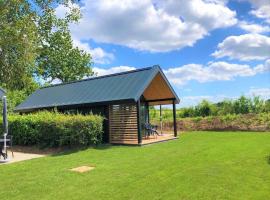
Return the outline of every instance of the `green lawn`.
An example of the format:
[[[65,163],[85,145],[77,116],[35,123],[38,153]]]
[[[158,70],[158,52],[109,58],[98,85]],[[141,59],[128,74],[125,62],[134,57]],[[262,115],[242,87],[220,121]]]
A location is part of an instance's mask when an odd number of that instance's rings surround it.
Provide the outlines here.
[[[5,199],[23,199],[27,200],[38,199],[147,199],[208,199],[265,200],[270,199],[270,133],[210,132],[198,133],[188,133],[181,135],[180,139],[168,142],[141,147],[119,146],[105,146],[98,148],[93,148],[69,154],[53,156],[0,166],[0,198]],[[87,164],[94,165],[94,170],[84,174],[78,174],[67,169]]]

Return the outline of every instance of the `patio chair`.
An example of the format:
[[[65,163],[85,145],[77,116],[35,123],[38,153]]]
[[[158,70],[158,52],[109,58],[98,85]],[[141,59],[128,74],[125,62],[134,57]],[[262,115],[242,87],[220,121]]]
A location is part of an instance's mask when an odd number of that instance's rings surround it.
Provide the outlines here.
[[[159,126],[155,125],[152,125],[149,123],[147,123],[145,124],[145,128],[147,135],[148,138],[150,135],[156,136],[156,137],[160,135],[157,131],[157,127]]]

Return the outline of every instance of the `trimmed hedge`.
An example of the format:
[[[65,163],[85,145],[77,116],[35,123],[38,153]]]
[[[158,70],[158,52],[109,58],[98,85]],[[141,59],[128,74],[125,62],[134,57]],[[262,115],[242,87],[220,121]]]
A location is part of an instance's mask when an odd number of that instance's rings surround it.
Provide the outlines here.
[[[13,143],[19,145],[37,145],[43,147],[75,146],[85,146],[89,145],[98,144],[102,142],[103,127],[103,117],[96,115],[79,115],[62,114],[50,112],[40,112],[40,113],[24,115],[12,115],[8,117],[9,123],[9,132],[13,137]]]

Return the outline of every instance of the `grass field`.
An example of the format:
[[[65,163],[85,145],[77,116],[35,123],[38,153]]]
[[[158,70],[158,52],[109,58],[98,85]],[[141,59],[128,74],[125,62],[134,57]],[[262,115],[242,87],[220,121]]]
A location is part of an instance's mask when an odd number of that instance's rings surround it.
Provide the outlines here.
[[[265,200],[270,199],[270,133],[212,132],[186,133],[180,136],[180,139],[168,142],[141,147],[119,146],[102,146],[98,148],[92,148],[76,152],[36,159],[13,164],[0,166],[0,198],[5,199],[82,199],[182,199],[206,199]],[[87,164],[97,167],[92,171],[82,174],[69,171],[68,169]]]

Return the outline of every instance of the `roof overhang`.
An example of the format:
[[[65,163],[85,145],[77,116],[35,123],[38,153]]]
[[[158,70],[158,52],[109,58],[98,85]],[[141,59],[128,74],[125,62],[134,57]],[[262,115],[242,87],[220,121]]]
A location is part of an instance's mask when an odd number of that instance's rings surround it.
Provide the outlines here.
[[[15,107],[14,112],[20,112],[25,113],[30,112],[47,109],[55,109],[53,108],[62,109],[70,109],[82,107],[91,107],[100,106],[111,105],[127,103],[135,103],[137,102],[133,99],[124,99],[120,100],[109,101],[99,102],[84,103],[72,104],[62,104],[56,105],[58,104],[51,106],[44,106],[40,105],[36,107],[27,108],[19,109],[21,108],[16,108]]]
[[[151,79],[148,83],[148,84],[143,91],[142,96],[143,96],[145,101],[149,102],[149,105],[159,105],[172,104],[173,102],[177,104],[180,103],[180,100],[175,92],[164,74],[160,68],[158,66],[158,69]]]

